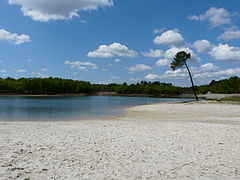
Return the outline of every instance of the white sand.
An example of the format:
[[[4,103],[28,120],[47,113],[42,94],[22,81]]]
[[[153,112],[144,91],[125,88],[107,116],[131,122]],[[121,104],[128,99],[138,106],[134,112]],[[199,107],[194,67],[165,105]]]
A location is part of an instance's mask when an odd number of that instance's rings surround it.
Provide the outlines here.
[[[87,179],[96,180],[149,179],[147,180],[170,179],[209,180],[240,180],[240,106],[236,105],[201,103],[194,103],[182,104],[178,103],[176,104],[158,104],[134,107],[128,109],[128,113],[125,117],[115,118],[114,120],[98,121],[52,122],[0,122],[0,179],[5,180],[14,179],[23,180],[28,177],[31,180],[65,179],[70,180]]]

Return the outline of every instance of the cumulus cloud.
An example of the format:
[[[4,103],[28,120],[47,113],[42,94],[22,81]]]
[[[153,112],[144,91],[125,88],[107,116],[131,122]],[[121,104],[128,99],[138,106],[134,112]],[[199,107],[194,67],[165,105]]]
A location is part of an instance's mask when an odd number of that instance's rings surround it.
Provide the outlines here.
[[[211,43],[207,40],[199,40],[197,41],[196,41],[193,43],[193,47],[197,50],[197,52],[202,53],[206,52],[204,53],[211,51],[211,50],[213,47]]]
[[[65,61],[64,64],[69,65],[70,65],[70,68],[76,68],[80,70],[87,70],[87,67],[91,67],[93,69],[98,69],[98,66],[97,65],[92,63],[88,61],[87,62],[73,61]]]
[[[232,20],[231,21],[232,14],[225,9],[224,8],[220,8],[212,7],[203,14],[201,15],[192,15],[188,17],[191,20],[204,21],[208,21],[211,26],[212,27],[216,27],[228,24],[231,24]]]
[[[213,78],[217,79],[221,79],[228,78],[232,76],[239,76],[240,74],[240,68],[226,69],[221,69],[215,65],[211,63],[208,63],[204,64],[199,67],[190,67],[191,71],[196,82],[198,82],[209,83]],[[178,69],[174,71],[166,71],[162,76],[161,74],[160,78],[169,79],[173,79],[171,78],[178,79],[182,79],[188,77],[188,73],[187,69]]]
[[[199,41],[195,41],[192,46],[200,53],[206,53],[212,57],[213,59],[218,60],[228,61],[229,60],[233,61],[240,60],[240,47],[235,47],[228,44],[222,44],[214,45],[209,42],[210,41],[204,40],[197,40]],[[166,56],[172,56],[172,54],[174,54],[176,50],[171,50],[170,48],[169,52],[165,52]],[[185,51],[189,52],[192,54],[193,52],[189,50],[186,49]],[[196,54],[194,54],[192,55],[196,57]]]
[[[229,41],[235,39],[240,39],[240,30],[232,29],[231,30],[227,30],[222,34],[217,38],[219,39],[223,39],[221,40]]]
[[[116,63],[120,63],[122,61],[119,59],[115,59],[114,62]]]
[[[240,60],[240,47],[234,47],[227,44],[220,44],[217,46],[213,47],[213,48],[209,53],[214,59],[219,60]]]
[[[193,52],[193,50],[187,47],[177,48],[179,47],[173,47],[169,49],[165,52],[164,57],[166,58],[164,59],[172,60],[179,51],[186,51],[187,53],[191,53],[191,57],[192,56],[190,60],[192,61],[199,62],[201,61],[201,59],[198,55]]]
[[[70,19],[74,17],[79,17],[79,11],[96,10],[100,7],[110,6],[114,5],[112,0],[8,0],[8,3],[21,6],[21,11],[23,12],[24,16],[28,16],[32,18],[33,20],[42,22],[46,22],[50,20],[61,20]]]
[[[166,59],[162,59],[158,60],[155,64],[156,66],[161,67],[169,67],[171,62],[170,60]]]
[[[195,78],[199,78],[208,80],[212,78],[216,78],[221,79],[228,78],[234,76],[239,76],[240,74],[240,68],[235,68],[233,69],[220,70],[218,71],[206,72],[198,73],[194,75]]]
[[[158,58],[163,56],[163,51],[158,49],[155,50],[151,49],[150,48],[149,52],[142,52],[141,54],[146,57],[154,58]]]
[[[175,78],[179,79],[183,77],[187,77],[188,76],[187,71],[186,69],[178,69],[174,71],[169,70],[164,73],[161,77],[164,78]]]
[[[155,74],[147,74],[149,75],[145,76],[145,79],[150,80],[155,80],[160,78],[160,76]]]
[[[204,72],[208,72],[217,71],[219,68],[215,65],[212,63],[208,63],[201,65],[199,69],[200,71]]]
[[[30,42],[31,40],[29,36],[24,34],[19,35],[15,33],[11,33],[3,29],[0,29],[0,40],[3,41],[4,41],[18,45],[23,43]]]
[[[180,46],[184,44],[184,39],[182,35],[176,30],[169,30],[162,33],[162,34],[156,37],[155,36],[154,43],[158,45],[164,44],[162,45],[176,46]]]
[[[24,69],[17,69],[19,70],[14,70],[19,73],[24,73],[28,71]]]
[[[129,73],[133,73],[143,71],[151,70],[152,68],[151,67],[144,64],[137,64],[137,65],[129,67],[128,69]]]
[[[88,53],[87,56],[93,58],[109,58],[117,56],[120,57],[133,57],[137,56],[137,52],[134,51],[129,49],[128,47],[119,43],[112,43],[114,44],[106,45],[102,45],[96,50]]]

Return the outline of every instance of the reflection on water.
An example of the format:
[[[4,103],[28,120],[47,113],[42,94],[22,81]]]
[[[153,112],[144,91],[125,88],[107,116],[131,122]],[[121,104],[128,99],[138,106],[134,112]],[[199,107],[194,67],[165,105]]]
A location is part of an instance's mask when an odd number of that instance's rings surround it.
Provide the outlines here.
[[[2,96],[0,99],[0,120],[27,120],[31,121],[44,120],[53,120],[90,119],[102,119],[120,115],[124,114],[124,108],[129,106],[146,104],[158,102],[167,102],[180,101],[183,99],[163,98],[137,97],[124,97],[102,96],[85,96],[87,97],[65,96],[60,97],[58,96],[39,96],[35,97],[23,96]]]

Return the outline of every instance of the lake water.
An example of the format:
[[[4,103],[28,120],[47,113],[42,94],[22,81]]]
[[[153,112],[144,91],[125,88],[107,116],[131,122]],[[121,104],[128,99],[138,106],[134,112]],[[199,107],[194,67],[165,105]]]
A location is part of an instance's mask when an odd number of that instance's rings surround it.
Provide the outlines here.
[[[114,116],[124,115],[124,109],[130,106],[147,104],[159,102],[168,102],[181,101],[184,99],[170,98],[162,98],[140,97],[126,97],[104,96],[87,96],[83,97],[69,96],[71,97],[65,96],[60,97],[58,96],[39,96],[35,97],[23,96],[0,96],[0,121],[13,121],[17,120],[20,121],[24,120],[31,121],[38,121],[43,120],[47,121],[62,120],[80,120],[101,119],[110,118]]]

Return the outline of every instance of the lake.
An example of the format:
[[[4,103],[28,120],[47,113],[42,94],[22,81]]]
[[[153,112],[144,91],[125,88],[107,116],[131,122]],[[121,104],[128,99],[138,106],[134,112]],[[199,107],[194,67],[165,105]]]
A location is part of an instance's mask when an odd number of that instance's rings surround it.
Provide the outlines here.
[[[128,97],[106,96],[86,96],[82,97],[72,96],[0,96],[0,121],[38,121],[73,120],[82,120],[101,119],[110,118],[114,116],[124,115],[124,109],[130,106],[141,105],[159,102],[167,102],[182,101],[187,99],[169,98],[162,98],[140,97]]]

